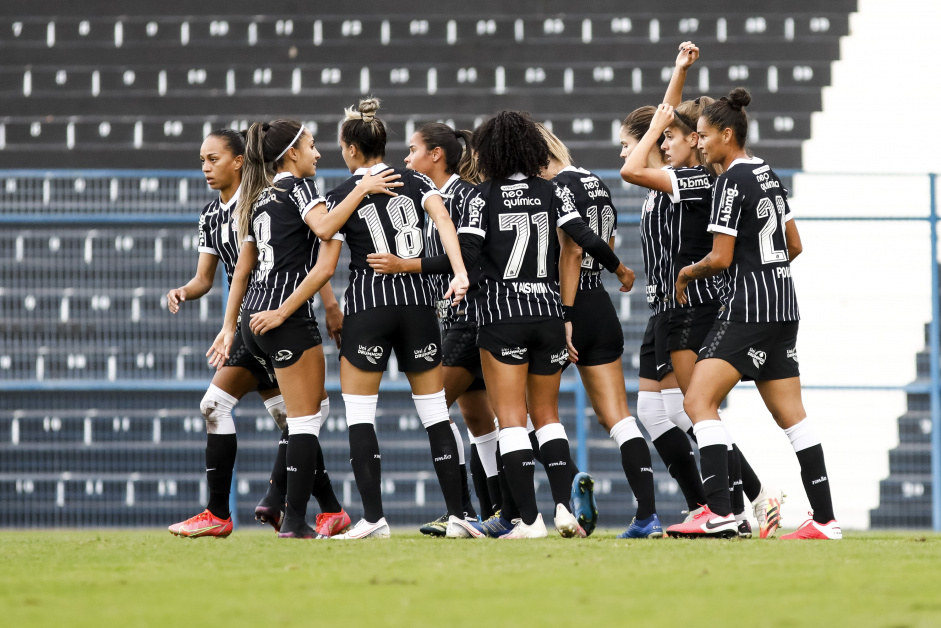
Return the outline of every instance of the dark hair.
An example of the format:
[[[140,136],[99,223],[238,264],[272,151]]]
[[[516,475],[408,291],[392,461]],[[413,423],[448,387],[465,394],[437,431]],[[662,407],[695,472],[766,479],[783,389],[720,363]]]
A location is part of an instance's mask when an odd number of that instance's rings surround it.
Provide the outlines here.
[[[269,186],[273,173],[283,162],[285,152],[290,148],[298,145],[303,135],[301,124],[295,121],[282,119],[269,122],[252,124],[248,130],[246,138],[245,159],[242,176],[241,190],[237,204],[236,211],[238,218],[238,235],[241,242],[247,234],[253,206],[258,197],[265,188]]]
[[[384,158],[387,139],[386,130],[381,120],[375,116],[380,107],[380,102],[378,98],[371,97],[360,101],[356,110],[351,107],[345,110],[346,118],[340,129],[340,138],[348,145],[355,145],[365,159]]]
[[[744,147],[747,141],[748,121],[744,108],[750,104],[751,100],[750,93],[744,88],[739,87],[732,90],[728,97],[723,97],[709,105],[703,110],[702,115],[709,124],[721,130],[728,128],[732,129],[735,138],[740,147]]]
[[[245,155],[245,131],[241,132],[231,129],[225,128],[221,128],[211,131],[207,137],[215,137],[223,140],[226,144],[227,149],[235,156]]]
[[[549,162],[549,147],[528,113],[515,111],[501,111],[478,127],[474,132],[472,138],[472,147],[477,153],[477,161],[484,178],[491,179],[506,178],[516,173],[521,173],[529,177],[539,176],[543,168],[547,167]]]
[[[641,140],[648,131],[654,115],[658,109],[653,106],[643,106],[631,112],[622,122],[622,128],[626,130],[628,134],[637,140]],[[661,147],[664,140],[663,134],[661,134],[657,141],[656,145],[662,159],[665,155]]]
[[[686,137],[697,132],[697,123],[704,109],[715,101],[707,96],[700,96],[695,99],[682,102],[674,109],[674,119],[670,126]],[[693,148],[693,153],[698,163],[714,176],[718,176],[718,169],[716,164],[708,164],[703,157],[702,152],[698,147]]]
[[[447,174],[458,174],[461,178],[473,183],[478,179],[477,165],[470,148],[472,132],[467,130],[456,131],[449,126],[442,123],[425,123],[417,131],[425,145],[426,149],[430,151],[440,147],[444,153],[446,170]]]

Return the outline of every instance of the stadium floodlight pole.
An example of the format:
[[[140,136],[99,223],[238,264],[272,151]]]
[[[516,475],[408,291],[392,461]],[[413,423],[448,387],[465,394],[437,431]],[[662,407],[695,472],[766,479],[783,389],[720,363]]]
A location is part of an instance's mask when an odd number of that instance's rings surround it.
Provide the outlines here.
[[[232,476],[229,495],[229,506],[231,521],[232,519],[233,530],[238,528],[239,524],[237,514],[237,461],[233,466]],[[227,281],[222,281],[222,315],[224,318],[228,299],[229,288]],[[231,412],[234,421],[236,411],[234,407]]]
[[[930,205],[931,278],[932,316],[929,332],[930,350],[930,407],[932,426],[931,434],[932,468],[932,521],[934,531],[941,531],[941,355],[941,301],[939,286],[937,215],[937,173],[929,173]]]

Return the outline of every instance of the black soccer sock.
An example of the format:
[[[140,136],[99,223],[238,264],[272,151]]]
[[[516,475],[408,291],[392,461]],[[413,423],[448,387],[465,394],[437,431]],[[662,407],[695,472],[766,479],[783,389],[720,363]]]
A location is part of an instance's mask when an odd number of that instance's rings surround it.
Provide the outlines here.
[[[637,520],[645,520],[656,512],[654,480],[651,457],[647,443],[643,438],[633,438],[623,443],[620,448],[622,465],[632,491],[637,502],[637,507],[635,515]]]
[[[497,453],[498,473],[498,478],[501,494],[502,503],[501,506],[501,516],[505,519],[509,521],[520,518],[520,512],[509,485],[503,461],[502,455],[498,447]]]
[[[320,447],[318,438],[312,434],[300,433],[290,435],[286,455],[287,476],[286,497],[287,503],[298,516],[302,518],[306,517],[307,508],[315,478]]]
[[[534,459],[537,462],[544,465],[543,459],[540,451],[540,447],[536,435],[536,431],[530,431],[528,435],[531,445],[533,451]]]
[[[691,511],[706,503],[706,495],[703,489],[703,484],[689,440],[684,432],[676,427],[672,427],[652,442],[670,474],[676,481],[686,500],[688,509]]]
[[[538,516],[534,486],[534,476],[535,460],[531,449],[522,449],[502,454],[504,469],[504,473],[509,490],[519,510],[519,516],[525,524],[530,525],[534,523]],[[506,502],[506,495],[503,500]]]
[[[729,459],[728,450],[725,444],[700,447],[700,460],[704,479],[703,488],[709,508],[715,515],[726,516],[732,513],[731,495],[729,489],[729,474],[728,469]]]
[[[459,467],[461,479],[463,513],[465,518],[477,519],[477,512],[473,505],[470,494],[467,466],[462,464]]]
[[[205,453],[207,482],[209,493],[209,500],[207,508],[214,516],[223,519],[230,517],[229,501],[233,472],[237,451],[237,435],[233,434],[207,434],[207,443]]]
[[[686,432],[689,438],[693,440],[693,442],[697,443],[698,445],[698,441],[693,428],[691,427]]]
[[[818,444],[796,452],[797,457],[800,464],[802,481],[813,512],[813,519],[818,523],[825,524],[835,519],[822,445]]]
[[[492,476],[486,478],[487,489],[491,505],[491,516],[497,512],[502,510],[503,506],[503,494],[499,474],[498,475]]]
[[[744,514],[744,499],[743,486],[741,476],[741,460],[739,452],[735,449],[727,449],[727,453],[729,474],[729,488],[732,511],[736,516]]]
[[[283,502],[283,498],[286,493],[287,473],[286,466],[286,455],[289,436],[289,429],[285,427],[281,435],[278,446],[275,462],[271,474],[269,482],[269,493],[280,496]]]
[[[317,501],[322,513],[337,513],[343,510],[332,487],[329,475],[325,467],[325,462],[322,447],[320,447],[317,463],[317,468],[312,494]]]
[[[434,468],[445,500],[449,516],[463,517],[463,505],[460,467],[456,445],[453,433],[447,420],[430,425],[426,430],[430,444]]]
[[[381,455],[374,425],[366,423],[349,425],[349,437],[351,462],[357,487],[363,504],[365,520],[370,523],[375,523],[384,517],[381,494]]]
[[[741,465],[741,476],[743,484],[743,488],[745,495],[750,502],[754,502],[757,498],[761,491],[761,482],[753,469],[739,449],[737,445],[733,445],[733,449],[738,453]]]
[[[562,504],[568,509],[571,496],[573,475],[570,464],[571,459],[569,443],[566,438],[554,438],[542,444],[540,448],[540,452],[548,479],[553,500],[556,505]]]
[[[476,444],[471,443],[471,448],[470,467],[476,495],[479,502],[482,518],[486,519],[493,515],[494,510],[487,481],[487,477],[480,459]]]

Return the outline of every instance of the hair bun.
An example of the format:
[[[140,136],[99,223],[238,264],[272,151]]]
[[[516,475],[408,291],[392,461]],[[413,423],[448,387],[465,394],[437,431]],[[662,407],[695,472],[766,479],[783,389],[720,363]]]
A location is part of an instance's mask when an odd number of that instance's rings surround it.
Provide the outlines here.
[[[263,132],[267,132],[270,128],[270,124],[268,122],[264,122],[262,125],[262,130]]]
[[[377,112],[380,107],[380,101],[378,98],[370,97],[359,102],[358,110],[361,115],[361,119],[365,122],[370,122],[374,120]]]
[[[751,95],[745,88],[739,87],[732,90],[729,95],[728,98],[729,105],[734,109],[740,111],[751,103]]]

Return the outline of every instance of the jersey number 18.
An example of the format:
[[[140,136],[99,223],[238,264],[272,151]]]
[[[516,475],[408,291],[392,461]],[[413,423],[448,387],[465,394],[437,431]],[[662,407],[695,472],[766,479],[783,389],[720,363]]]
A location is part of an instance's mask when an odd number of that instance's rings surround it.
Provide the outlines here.
[[[396,232],[394,239],[395,245],[395,255],[404,259],[419,257],[423,249],[423,241],[422,232],[418,225],[418,216],[416,207],[411,198],[404,196],[398,196],[391,199],[385,207],[390,221]],[[358,214],[366,224],[375,249],[377,253],[391,253],[384,229],[381,222],[378,209],[375,204],[370,203],[358,210]]]

